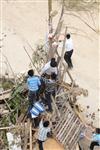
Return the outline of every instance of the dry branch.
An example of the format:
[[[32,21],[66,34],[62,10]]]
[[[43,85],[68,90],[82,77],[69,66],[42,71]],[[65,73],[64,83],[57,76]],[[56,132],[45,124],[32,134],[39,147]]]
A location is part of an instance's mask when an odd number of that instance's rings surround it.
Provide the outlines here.
[[[32,123],[30,121],[30,139],[29,137],[30,141],[30,150],[32,150]]]
[[[39,75],[39,73],[36,67],[33,63],[33,61],[25,47],[23,45],[23,47],[29,58],[33,66],[34,68],[35,66],[35,68],[38,73]]]

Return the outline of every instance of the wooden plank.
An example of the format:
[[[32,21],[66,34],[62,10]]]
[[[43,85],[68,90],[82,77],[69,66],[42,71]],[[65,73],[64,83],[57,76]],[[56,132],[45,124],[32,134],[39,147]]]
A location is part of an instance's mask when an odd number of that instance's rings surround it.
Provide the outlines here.
[[[74,120],[72,120],[72,122],[70,123],[69,127],[67,127],[67,130],[65,132],[63,136],[62,143],[64,139],[67,139],[65,140],[66,141],[65,143],[68,143],[68,141],[72,135],[72,130],[73,130],[73,128],[74,128],[75,124],[76,124],[75,121],[76,121],[76,118],[74,118]],[[67,136],[68,133],[70,134]],[[73,124],[73,127],[72,127]],[[75,123],[75,124],[74,123]],[[70,133],[69,133],[70,132]],[[66,136],[67,136],[67,137]]]
[[[21,124],[21,125],[10,126],[6,127],[0,127],[0,130],[7,130],[10,129],[8,130],[18,128],[23,128],[25,126]]]
[[[30,121],[30,150],[32,150],[32,123]]]
[[[30,120],[28,118],[27,127],[25,127],[25,133],[24,140],[24,144],[23,149],[26,150],[27,150],[27,145],[29,132],[29,126]]]
[[[67,114],[66,112],[64,116],[62,116],[62,117],[59,121],[59,122],[56,127],[55,130],[56,133],[59,132],[60,128],[61,128],[63,123],[64,123],[64,119],[67,118],[67,117],[69,113],[68,111]]]
[[[6,94],[11,93],[11,89],[7,90],[2,92],[0,92],[0,96]]]
[[[11,113],[12,111],[12,110],[7,102],[5,98],[3,99],[7,106],[10,111]]]
[[[75,122],[73,123],[70,129],[67,134],[67,135],[65,139],[63,139],[62,143],[64,144],[71,131],[72,129],[75,125],[78,119],[76,118]]]
[[[64,113],[66,114],[59,119],[59,123],[56,125],[55,129],[56,133],[58,129],[59,130],[60,127],[62,122],[63,122],[65,117],[67,117],[68,113],[67,115],[68,112],[67,110],[67,113]]]
[[[76,146],[79,139],[79,136],[82,128],[80,127],[82,127],[81,124],[78,131],[74,137],[74,138],[70,145],[70,149],[73,150],[75,149],[75,145]]]
[[[80,125],[79,125],[75,132],[72,136],[72,137],[68,143],[69,143],[69,146],[71,144],[76,135],[80,128]]]
[[[77,123],[76,125],[72,130],[70,134],[67,139],[68,142],[71,140],[78,127]]]
[[[0,101],[4,100],[5,99],[9,99],[11,93],[5,93],[7,94],[0,95]]]
[[[58,117],[60,118],[60,113],[57,106],[55,102],[55,100],[53,96],[51,96],[52,101],[55,108],[57,112]]]
[[[70,123],[74,116],[71,116],[71,117],[65,120],[64,119],[65,123],[61,125],[63,126],[62,127],[57,135],[57,137],[61,138],[61,137]]]
[[[26,114],[22,113],[21,114],[18,118],[17,123],[21,123],[25,115]]]

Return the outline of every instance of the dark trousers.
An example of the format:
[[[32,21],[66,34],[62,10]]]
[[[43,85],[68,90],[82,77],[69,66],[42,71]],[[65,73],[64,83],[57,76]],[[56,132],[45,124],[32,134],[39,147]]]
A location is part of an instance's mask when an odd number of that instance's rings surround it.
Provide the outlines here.
[[[73,53],[73,50],[70,51],[66,52],[65,51],[64,59],[68,65],[69,68],[73,67],[71,57]]]
[[[55,92],[54,91],[52,92],[47,92],[45,93],[46,103],[48,106],[48,111],[52,111],[52,100],[51,96],[55,97],[53,96],[55,96]]]
[[[43,150],[43,141],[38,140],[39,150]]]
[[[29,91],[28,95],[29,103],[29,104],[32,108],[34,104],[38,99],[38,91]]]
[[[82,148],[81,148],[79,143],[78,142],[79,150],[82,150]]]
[[[93,150],[94,148],[94,146],[99,146],[99,143],[95,141],[92,141],[90,145],[90,150]]]
[[[39,99],[38,92],[39,91],[33,92],[35,91],[29,91],[28,95],[29,105],[27,113],[27,115],[30,119],[31,118],[30,111],[32,108],[35,102]]]

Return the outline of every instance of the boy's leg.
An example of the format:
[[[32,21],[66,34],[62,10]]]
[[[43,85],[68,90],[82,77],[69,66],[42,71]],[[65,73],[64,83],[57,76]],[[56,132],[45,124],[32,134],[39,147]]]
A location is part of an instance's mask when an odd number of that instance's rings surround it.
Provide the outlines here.
[[[70,56],[69,52],[66,52],[64,56],[64,58],[66,62],[68,65],[69,68],[70,66]]]
[[[35,94],[35,100],[38,101],[39,101],[39,92],[38,90]]]
[[[48,108],[49,111],[53,111],[52,110],[51,97],[51,93],[47,92],[46,91],[45,97],[47,102]]]
[[[90,150],[93,150],[94,148],[94,146],[99,146],[98,142],[94,141],[92,142],[91,142],[90,146]]]
[[[39,140],[38,139],[39,149],[39,150],[43,150],[43,142]]]
[[[33,91],[29,91],[28,96],[30,106],[33,107],[33,105],[35,101],[35,93]]]
[[[69,53],[69,67],[73,67],[73,66],[72,62],[71,57],[73,53],[73,51],[72,49]]]

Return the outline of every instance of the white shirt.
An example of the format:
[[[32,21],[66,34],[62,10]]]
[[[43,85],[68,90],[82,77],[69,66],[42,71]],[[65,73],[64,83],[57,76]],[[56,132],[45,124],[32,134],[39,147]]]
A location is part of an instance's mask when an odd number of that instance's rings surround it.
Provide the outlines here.
[[[71,38],[70,39],[66,39],[65,46],[66,51],[71,51],[73,48],[73,42]]]
[[[51,61],[50,61],[46,64],[45,65],[42,69],[41,72],[41,74],[45,73],[49,75],[51,75],[51,73],[53,73],[57,74],[57,67],[51,67],[50,64]]]
[[[45,141],[47,138],[47,133],[50,132],[50,127],[45,128],[47,127],[43,127],[43,121],[41,121],[39,125],[38,138],[38,140],[43,141]]]

